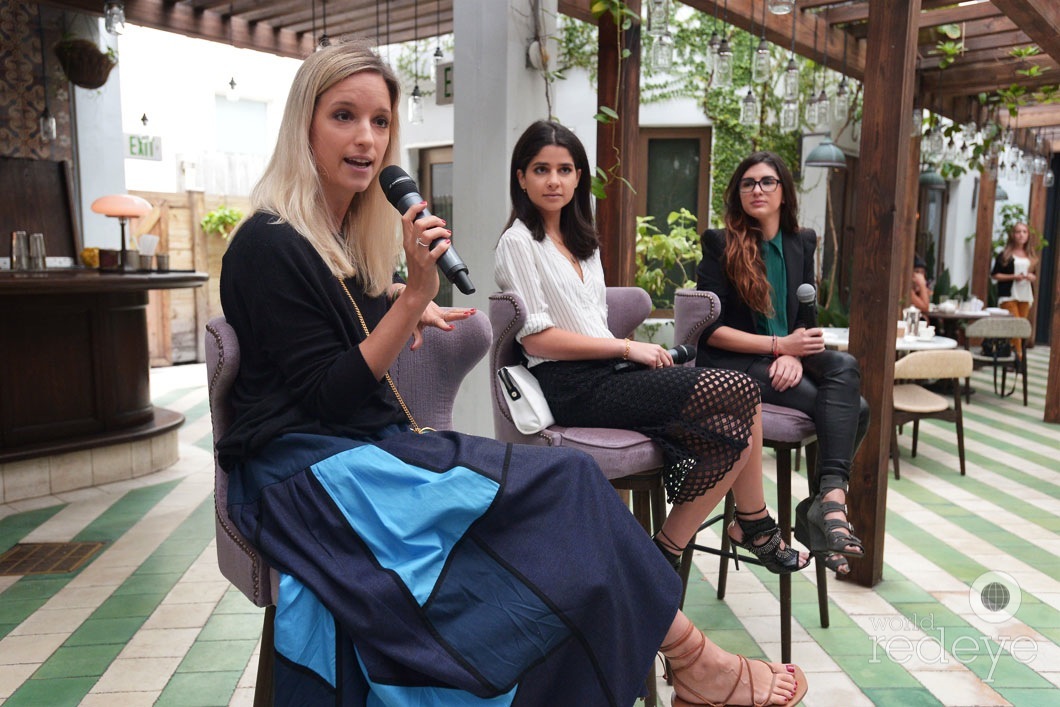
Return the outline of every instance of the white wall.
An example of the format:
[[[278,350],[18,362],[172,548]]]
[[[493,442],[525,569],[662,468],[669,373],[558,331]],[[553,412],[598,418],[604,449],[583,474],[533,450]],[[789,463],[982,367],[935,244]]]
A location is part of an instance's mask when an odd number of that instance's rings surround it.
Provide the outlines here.
[[[124,160],[125,178],[129,189],[174,192],[181,189],[181,161],[200,162],[206,153],[226,152],[226,146],[217,142],[217,97],[226,95],[229,79],[236,78],[238,97],[266,104],[266,131],[260,154],[271,155],[290,84],[301,61],[130,25],[119,39],[119,68],[121,72],[121,128],[124,133],[162,137],[162,161]],[[146,127],[140,122],[144,113],[149,118]]]
[[[118,221],[92,212],[90,206],[100,196],[126,192],[121,154],[124,147],[121,128],[120,95],[123,67],[120,61],[102,88],[92,90],[73,87],[74,119],[80,178],[80,201],[82,216],[82,239],[84,247],[120,248],[120,226]],[[106,44],[113,47],[114,38],[104,33]],[[102,32],[102,20],[95,29]]]

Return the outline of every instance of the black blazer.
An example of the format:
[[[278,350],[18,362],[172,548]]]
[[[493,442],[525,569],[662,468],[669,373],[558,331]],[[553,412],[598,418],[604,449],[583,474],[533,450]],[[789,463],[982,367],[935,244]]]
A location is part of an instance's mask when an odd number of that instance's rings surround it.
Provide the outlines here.
[[[746,371],[760,355],[734,352],[709,346],[707,341],[718,327],[727,326],[750,333],[756,333],[754,312],[740,297],[726,274],[724,264],[725,230],[707,229],[702,235],[703,256],[697,269],[697,289],[715,292],[721,303],[719,319],[704,330],[698,345],[697,365]],[[789,333],[794,329],[798,313],[797,287],[808,282],[816,287],[814,260],[817,238],[813,229],[802,229],[793,238],[785,234],[783,248],[787,274],[787,293],[786,302]]]

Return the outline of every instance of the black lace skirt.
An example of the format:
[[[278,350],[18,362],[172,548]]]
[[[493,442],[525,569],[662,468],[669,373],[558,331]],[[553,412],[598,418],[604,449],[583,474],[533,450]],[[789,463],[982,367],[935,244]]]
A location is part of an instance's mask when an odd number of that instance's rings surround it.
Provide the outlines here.
[[[624,372],[615,372],[616,360],[541,363],[531,369],[540,382],[557,424],[565,426],[614,428],[635,430],[649,437],[661,447],[667,464],[664,480],[669,501],[680,504],[695,499],[717,484],[730,470],[748,444],[756,408],[761,400],[757,383],[745,374],[730,370],[678,366],[654,369],[639,366]]]

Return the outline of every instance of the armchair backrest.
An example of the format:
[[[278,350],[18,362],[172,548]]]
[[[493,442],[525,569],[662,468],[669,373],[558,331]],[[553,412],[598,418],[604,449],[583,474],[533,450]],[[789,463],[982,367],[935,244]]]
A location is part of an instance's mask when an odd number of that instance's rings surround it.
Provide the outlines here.
[[[912,352],[896,361],[894,377],[896,380],[947,379],[965,378],[971,375],[973,368],[973,362],[972,355],[967,350],[938,350],[936,351],[918,351]]]
[[[452,409],[456,394],[464,378],[488,350],[491,340],[490,324],[484,312],[476,312],[470,319],[456,323],[455,331],[445,332],[433,327],[425,330],[423,346],[416,351],[405,348],[391,368],[391,376],[419,425],[442,430],[452,429]],[[276,575],[257,551],[231,523],[227,511],[228,474],[217,464],[215,451],[215,515],[218,561],[222,574],[258,606],[267,606],[275,601]],[[205,337],[208,389],[214,441],[220,439],[231,423],[233,414],[230,393],[237,376],[240,362],[239,342],[234,331],[223,317],[216,317],[207,324]]]
[[[688,289],[679,289],[675,294],[674,321],[674,342],[677,346],[683,344],[698,348],[699,340],[705,328],[715,322],[720,315],[720,302],[718,298],[713,292]],[[683,365],[690,366],[695,366],[695,358]]]
[[[996,317],[985,317],[968,323],[965,329],[965,340],[981,338],[1025,339],[1031,337],[1031,323],[1027,318],[1012,316],[998,316]]]
[[[536,444],[534,435],[524,435],[517,430],[511,418],[505,394],[495,374],[500,368],[520,363],[524,360],[516,336],[525,324],[526,308],[520,296],[513,292],[499,292],[491,295],[489,316],[493,331],[493,344],[490,357],[491,397],[495,434],[500,441]],[[636,287],[608,287],[606,292],[608,311],[608,327],[614,336],[621,338],[629,337],[650,313],[652,308],[650,296],[643,289]]]

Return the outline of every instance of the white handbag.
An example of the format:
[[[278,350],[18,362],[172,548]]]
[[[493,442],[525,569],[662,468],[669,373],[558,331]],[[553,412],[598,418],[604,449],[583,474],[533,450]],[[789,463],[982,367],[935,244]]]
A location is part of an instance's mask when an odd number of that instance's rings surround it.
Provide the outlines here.
[[[534,434],[556,423],[536,377],[523,365],[513,365],[498,369],[497,375],[503,388],[511,416],[517,429],[524,434]]]

